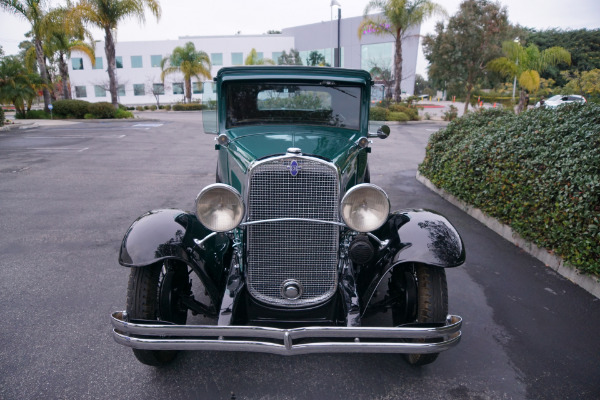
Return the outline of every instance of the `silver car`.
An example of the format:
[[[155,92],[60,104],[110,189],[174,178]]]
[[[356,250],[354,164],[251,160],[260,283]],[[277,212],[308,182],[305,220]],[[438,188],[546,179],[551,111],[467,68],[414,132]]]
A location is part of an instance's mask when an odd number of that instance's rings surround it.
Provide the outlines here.
[[[555,108],[562,105],[567,104],[574,103],[585,104],[586,100],[583,96],[577,95],[556,95],[551,97],[546,100],[542,100],[536,103],[535,107],[537,108],[542,107]]]

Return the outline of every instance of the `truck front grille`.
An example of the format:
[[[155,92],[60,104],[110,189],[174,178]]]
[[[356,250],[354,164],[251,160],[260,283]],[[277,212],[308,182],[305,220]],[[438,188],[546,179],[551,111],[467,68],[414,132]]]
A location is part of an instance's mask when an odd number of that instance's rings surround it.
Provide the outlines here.
[[[338,226],[307,221],[285,221],[248,225],[247,279],[249,291],[252,296],[265,303],[289,306],[302,306],[318,303],[331,297],[335,291],[337,283],[338,246],[339,230]],[[298,157],[286,157],[262,163],[251,171],[248,198],[248,221],[254,221],[278,218],[302,218],[338,222],[338,173],[331,165],[317,160]],[[283,283],[292,279],[300,285],[302,293],[298,299],[287,299],[282,292]],[[290,171],[292,160],[297,163],[299,173],[293,177]]]

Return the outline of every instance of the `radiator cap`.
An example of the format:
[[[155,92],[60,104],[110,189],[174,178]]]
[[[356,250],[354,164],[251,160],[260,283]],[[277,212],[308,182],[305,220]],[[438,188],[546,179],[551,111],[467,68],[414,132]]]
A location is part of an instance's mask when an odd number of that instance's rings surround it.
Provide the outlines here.
[[[300,148],[290,147],[292,148],[288,148],[287,151],[288,154],[301,155],[302,153],[301,149]]]

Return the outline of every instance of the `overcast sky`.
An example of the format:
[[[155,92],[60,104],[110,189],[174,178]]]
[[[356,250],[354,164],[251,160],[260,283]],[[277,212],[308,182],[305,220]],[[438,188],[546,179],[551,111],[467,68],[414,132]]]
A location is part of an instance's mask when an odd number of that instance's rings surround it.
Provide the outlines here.
[[[283,28],[331,20],[330,0],[161,0],[162,16],[159,22],[149,15],[145,25],[139,25],[136,20],[129,20],[118,26],[118,41],[131,41],[176,39],[180,36],[232,35],[239,31],[243,34],[260,34],[272,29],[277,31]],[[538,29],[556,28],[569,29],[587,28],[591,29],[600,28],[600,0],[501,0],[501,4],[507,7],[510,22]],[[6,54],[15,54],[18,50],[18,43],[24,39],[24,35],[30,28],[27,23],[13,15],[0,11],[0,44]],[[360,16],[363,12],[368,0],[337,0],[342,6],[342,18]],[[451,16],[456,13],[461,0],[438,0],[437,3],[443,5]],[[436,21],[441,18],[434,17],[422,26],[421,34],[432,33]],[[426,74],[427,63],[420,48],[417,73]],[[94,39],[103,40],[103,32],[93,29]],[[62,1],[48,1],[52,5],[59,5]]]

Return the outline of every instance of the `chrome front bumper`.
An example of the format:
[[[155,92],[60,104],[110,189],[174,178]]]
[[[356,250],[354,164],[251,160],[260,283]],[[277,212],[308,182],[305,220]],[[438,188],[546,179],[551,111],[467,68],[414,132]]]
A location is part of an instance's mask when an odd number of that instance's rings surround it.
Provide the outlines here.
[[[199,350],[261,352],[283,355],[294,355],[312,353],[437,353],[447,350],[460,342],[462,317],[450,315],[445,326],[427,327],[412,326],[408,327],[310,327],[291,329],[284,329],[250,326],[169,325],[146,323],[130,323],[125,312],[113,312],[111,319],[114,340],[118,343],[132,348],[148,350]],[[414,339],[427,339],[430,343],[424,343]]]

